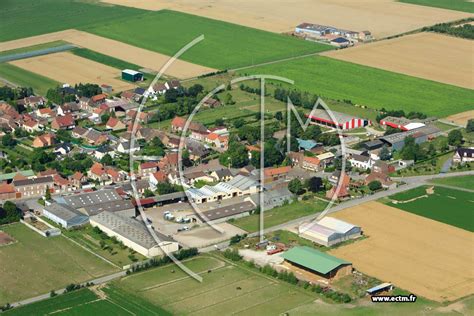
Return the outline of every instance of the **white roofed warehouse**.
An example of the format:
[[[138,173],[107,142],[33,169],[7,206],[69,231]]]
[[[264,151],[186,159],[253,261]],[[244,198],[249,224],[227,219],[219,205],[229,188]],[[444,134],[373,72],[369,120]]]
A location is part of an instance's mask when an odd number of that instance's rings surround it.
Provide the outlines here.
[[[299,226],[299,235],[304,238],[328,247],[350,239],[353,239],[361,236],[362,232],[360,227],[354,225],[332,217],[325,217],[317,222],[312,222]]]
[[[178,251],[179,247],[179,244],[171,238],[155,231],[155,232],[161,242],[157,243],[146,227],[144,223],[138,220],[115,213],[105,211],[90,218],[90,224],[95,227],[97,227],[110,237],[115,237],[126,246],[149,258],[157,256],[163,255],[163,249],[166,253]]]
[[[371,125],[371,121],[343,113],[332,111],[327,111],[324,109],[313,109],[309,114],[305,115],[310,119],[312,124],[322,125],[323,126],[332,128],[336,128],[338,127],[343,130],[347,130],[354,129]]]

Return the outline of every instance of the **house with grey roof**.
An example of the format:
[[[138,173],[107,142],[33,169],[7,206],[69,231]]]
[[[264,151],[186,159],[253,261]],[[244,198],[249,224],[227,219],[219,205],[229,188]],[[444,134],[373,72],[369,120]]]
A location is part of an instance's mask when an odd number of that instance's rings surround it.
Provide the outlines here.
[[[90,218],[71,207],[65,204],[53,203],[49,203],[45,205],[42,212],[44,216],[64,228],[69,229],[79,227],[88,223]]]

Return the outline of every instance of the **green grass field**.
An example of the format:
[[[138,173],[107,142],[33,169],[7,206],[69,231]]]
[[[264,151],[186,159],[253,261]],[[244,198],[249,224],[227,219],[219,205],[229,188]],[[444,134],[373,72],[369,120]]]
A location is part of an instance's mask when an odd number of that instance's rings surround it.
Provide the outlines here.
[[[112,283],[112,288],[118,288],[126,292],[134,292],[174,314],[213,315],[221,315],[231,311],[236,314],[243,315],[259,315],[263,313],[270,315],[277,315],[299,305],[310,302],[315,299],[312,294],[277,280],[268,278],[256,272],[246,270],[236,266],[229,265],[218,259],[201,257],[187,262],[186,265],[196,272],[204,271],[202,283],[195,281],[174,266],[168,266],[151,270],[124,278],[120,281]],[[216,269],[209,273],[205,271],[212,268]]]
[[[67,42],[59,40],[60,41],[55,41],[36,45],[25,47],[20,48],[6,51],[1,51],[0,53],[0,57],[15,54],[23,53],[33,51],[50,48],[56,47],[68,44]]]
[[[434,187],[434,194],[430,195],[426,193],[427,186],[423,186],[404,192],[390,196],[390,199],[398,201],[407,201],[413,199],[417,199],[412,201],[404,203],[398,203],[388,202],[387,204],[393,207],[418,215],[467,230],[473,232],[474,230],[474,223],[473,218],[474,204],[473,193],[466,192],[458,190],[441,187]],[[421,196],[427,195],[426,198]]]
[[[308,215],[314,214],[323,210],[328,203],[318,200],[311,200],[309,201],[302,201],[296,202],[266,211],[265,210],[264,219],[265,228],[275,226],[294,219]],[[256,232],[259,228],[259,214],[252,215],[236,219],[230,223],[248,232]]]
[[[468,176],[459,176],[455,177],[443,178],[431,180],[431,182],[437,184],[441,184],[458,187],[467,189],[474,190],[474,176],[470,175],[466,175]]]
[[[474,13],[474,4],[472,1],[464,0],[398,0],[401,2],[420,5],[434,7],[459,11],[469,12],[470,13]]]
[[[142,68],[141,66],[121,60],[113,57],[96,52],[85,48],[78,48],[70,51],[78,56],[104,64],[114,68],[121,69],[127,69],[138,70]],[[154,76],[155,75],[144,73],[144,77],[147,85],[153,80]]]
[[[301,40],[287,36],[254,29],[229,23],[173,11],[163,10],[125,19],[106,22],[105,20],[103,24],[82,28],[86,31],[133,45],[168,55],[173,55],[185,45],[202,34],[206,36],[204,40],[192,48],[182,56],[183,60],[219,69],[226,69],[249,65],[333,49],[331,46]]]
[[[59,83],[53,80],[43,76],[34,73],[12,65],[7,63],[0,63],[0,78],[3,78],[16,85],[26,87],[32,87],[35,93],[41,95],[45,95],[48,89],[53,88],[59,85]]]
[[[21,223],[1,227],[1,229],[16,239],[16,243],[0,248],[0,305],[46,293],[54,289],[64,287],[69,284],[83,282],[118,270],[109,264],[77,246],[62,236],[46,238],[33,231]]]
[[[139,15],[147,11],[126,7],[101,4],[97,1],[55,0],[16,0],[14,1],[2,1],[0,16],[0,42],[48,33],[73,28],[77,28],[83,26],[117,19],[121,20],[135,15]]]
[[[338,100],[348,99],[355,103],[377,109],[381,108],[410,111],[420,111],[428,115],[442,117],[461,112],[471,109],[474,96],[474,90],[466,89],[417,78],[373,68],[319,56],[320,57],[310,57],[253,68],[246,69],[238,72],[242,75],[247,74],[266,74],[282,76],[294,80],[296,89],[307,91],[325,97]]]

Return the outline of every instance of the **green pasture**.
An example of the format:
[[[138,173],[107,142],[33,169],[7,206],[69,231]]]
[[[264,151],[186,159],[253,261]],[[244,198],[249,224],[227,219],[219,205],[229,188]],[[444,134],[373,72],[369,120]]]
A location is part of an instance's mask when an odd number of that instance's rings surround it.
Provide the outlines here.
[[[398,0],[401,2],[413,4],[440,8],[465,12],[474,13],[474,2],[467,0]]]
[[[435,179],[431,180],[431,182],[436,184],[447,185],[462,188],[473,190],[474,190],[474,176],[472,175],[467,175],[465,176],[460,176],[443,178]]]
[[[51,79],[37,74],[23,69],[7,63],[0,63],[0,78],[6,79],[10,82],[19,86],[26,87],[32,87],[36,94],[45,95],[48,89],[53,88],[60,84],[56,81]]]

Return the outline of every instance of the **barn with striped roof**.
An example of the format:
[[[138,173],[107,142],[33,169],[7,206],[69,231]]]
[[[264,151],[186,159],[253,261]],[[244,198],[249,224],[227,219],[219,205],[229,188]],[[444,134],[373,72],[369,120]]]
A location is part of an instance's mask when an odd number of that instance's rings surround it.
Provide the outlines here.
[[[343,130],[347,130],[354,129],[371,125],[371,121],[343,113],[332,111],[327,111],[324,109],[313,109],[310,113],[306,115],[311,121],[311,123],[320,125],[332,128],[338,127]]]

